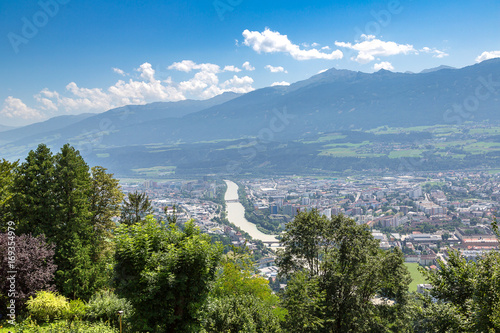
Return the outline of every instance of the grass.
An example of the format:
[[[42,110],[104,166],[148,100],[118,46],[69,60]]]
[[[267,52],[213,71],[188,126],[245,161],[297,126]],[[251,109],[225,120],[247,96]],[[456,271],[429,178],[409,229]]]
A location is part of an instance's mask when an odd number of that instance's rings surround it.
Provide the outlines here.
[[[489,128],[475,128],[470,130],[469,132],[470,134],[487,135],[493,135],[500,134],[500,128],[498,127],[493,127]]]
[[[423,131],[432,132],[438,135],[438,133],[443,134],[454,133],[459,131],[458,129],[450,125],[431,125],[427,126],[402,127],[391,127],[383,126],[367,131],[373,133],[377,135],[386,134],[397,134],[413,132],[425,132]]]
[[[477,142],[468,145],[464,147],[464,151],[469,152],[472,154],[479,154],[486,153],[492,151],[496,151],[500,149],[500,143],[494,142]]]
[[[394,150],[389,153],[388,157],[391,158],[411,157],[421,157],[421,155],[424,150],[420,149],[407,149],[403,150]]]
[[[335,134],[324,135],[319,137],[317,140],[313,141],[304,141],[305,144],[318,143],[322,143],[337,140],[346,138],[348,136],[337,133],[333,133]]]
[[[174,166],[157,166],[149,168],[132,169],[134,172],[149,179],[151,178],[160,177],[167,175],[175,174],[175,171],[176,167]]]
[[[404,263],[410,273],[412,280],[412,281],[409,286],[409,290],[410,292],[418,290],[417,289],[417,285],[420,284],[424,284],[427,282],[424,277],[419,271],[418,269],[419,265],[418,263]]]

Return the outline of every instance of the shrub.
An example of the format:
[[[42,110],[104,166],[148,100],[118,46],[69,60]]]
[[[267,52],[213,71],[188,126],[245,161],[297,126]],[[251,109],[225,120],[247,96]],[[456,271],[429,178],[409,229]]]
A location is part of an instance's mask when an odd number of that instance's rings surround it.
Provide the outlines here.
[[[63,320],[48,324],[41,327],[34,322],[28,319],[16,326],[16,332],[19,333],[118,333],[118,329],[113,328],[106,324],[101,322],[97,323],[91,323],[83,321],[78,320],[71,322]]]
[[[43,290],[54,290],[53,281],[55,272],[57,267],[53,262],[54,251],[54,245],[47,244],[46,240],[44,235],[34,237],[30,235],[11,236],[7,233],[0,233],[0,277],[0,294],[7,298],[10,287],[10,281],[5,278],[11,275],[7,272],[12,270],[9,266],[7,249],[9,249],[11,243],[15,243],[16,259],[16,289],[17,295],[16,306],[23,307],[28,298],[35,295],[36,291]],[[5,313],[4,304],[0,304],[0,312]]]
[[[120,298],[110,290],[104,290],[93,295],[86,306],[86,316],[89,321],[102,321],[107,322],[114,327],[117,327],[119,322],[118,311],[124,311],[123,317],[123,321],[127,322],[127,318],[129,318],[133,311],[130,302],[123,298]]]
[[[81,319],[86,315],[86,312],[87,308],[85,303],[79,299],[75,299],[77,300],[71,300],[69,303],[69,307],[67,312],[64,317],[70,320]]]
[[[70,309],[69,303],[65,297],[60,295],[56,292],[44,291],[38,291],[33,299],[32,295],[27,302],[27,307],[28,311],[32,318],[37,321],[44,322],[49,322],[55,319],[63,318],[67,314]]]

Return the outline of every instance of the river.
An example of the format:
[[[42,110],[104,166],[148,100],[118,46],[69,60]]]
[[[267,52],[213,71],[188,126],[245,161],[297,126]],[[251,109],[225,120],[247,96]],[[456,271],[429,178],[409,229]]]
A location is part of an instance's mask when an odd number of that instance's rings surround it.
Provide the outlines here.
[[[232,200],[239,200],[238,193],[238,185],[230,180],[224,180],[227,186],[227,190],[225,194],[226,207],[227,213],[227,217],[229,221],[241,229],[249,234],[253,239],[260,240],[266,242],[278,242],[275,235],[271,235],[265,234],[258,230],[255,224],[250,222],[245,218],[244,213],[245,213],[244,206],[239,202],[226,202]]]

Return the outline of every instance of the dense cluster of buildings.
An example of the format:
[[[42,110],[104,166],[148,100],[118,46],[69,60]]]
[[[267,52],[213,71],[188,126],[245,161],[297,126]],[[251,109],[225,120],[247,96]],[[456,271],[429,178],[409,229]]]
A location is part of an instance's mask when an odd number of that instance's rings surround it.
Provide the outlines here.
[[[342,179],[333,178],[289,177],[243,180],[249,200],[253,203],[255,211],[262,212],[271,219],[281,219],[285,223],[291,220],[298,212],[316,209],[322,214],[328,217],[338,214],[344,214],[356,220],[358,224],[365,224],[372,228],[372,233],[375,238],[380,240],[380,247],[386,249],[397,246],[403,249],[409,262],[417,262],[425,266],[435,267],[438,258],[445,260],[450,249],[458,250],[472,260],[484,252],[498,248],[498,242],[490,227],[496,212],[500,195],[500,180],[497,176],[486,173],[462,173],[450,172],[421,176],[405,176],[376,178],[368,177],[349,177]]]
[[[472,260],[486,251],[498,248],[498,242],[490,226],[495,216],[500,196],[500,178],[493,174],[483,173],[450,172],[417,176],[374,177],[364,176],[340,178],[285,177],[262,179],[246,179],[238,181],[245,189],[249,201],[253,207],[252,213],[259,214],[284,229],[285,225],[301,211],[316,209],[323,215],[330,217],[341,213],[352,218],[359,224],[365,224],[371,228],[373,236],[380,241],[380,248],[400,247],[405,254],[406,260],[434,268],[438,259],[446,260],[448,251],[455,248]],[[140,184],[122,184],[122,189],[126,192],[140,191],[148,194],[157,215],[161,218],[166,212],[171,214],[173,205],[177,207],[178,220],[194,219],[203,231],[228,237],[233,244],[243,244],[245,240],[242,234],[229,226],[219,223],[222,215],[221,196],[224,186],[223,181],[212,179],[193,181],[176,180],[161,182],[147,181]],[[277,270],[267,261],[264,270],[267,276],[274,276]],[[255,249],[255,244],[249,242],[250,247]]]

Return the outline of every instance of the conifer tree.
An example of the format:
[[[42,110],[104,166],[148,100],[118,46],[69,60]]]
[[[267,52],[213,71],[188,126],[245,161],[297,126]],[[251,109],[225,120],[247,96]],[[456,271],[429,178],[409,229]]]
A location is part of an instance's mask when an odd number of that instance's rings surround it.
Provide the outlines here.
[[[121,218],[120,222],[129,225],[131,225],[141,221],[148,215],[153,214],[153,209],[150,201],[146,193],[139,193],[136,191],[133,193],[129,193],[127,199],[125,199],[122,208],[121,214]]]
[[[35,151],[31,151],[25,161],[16,170],[12,188],[13,193],[11,214],[16,222],[17,234],[45,235],[48,242],[55,245],[54,261],[58,268],[55,278],[56,288],[67,297],[87,299],[97,290],[105,286],[109,280],[105,267],[111,256],[108,250],[107,240],[113,227],[112,218],[118,212],[118,204],[122,199],[117,180],[113,179],[111,175],[106,173],[104,168],[94,168],[91,176],[88,166],[77,150],[68,144],[62,147],[60,152],[54,156],[45,145],[41,143]]]

